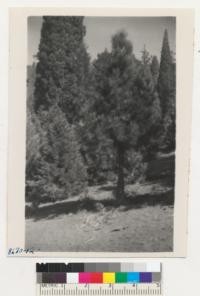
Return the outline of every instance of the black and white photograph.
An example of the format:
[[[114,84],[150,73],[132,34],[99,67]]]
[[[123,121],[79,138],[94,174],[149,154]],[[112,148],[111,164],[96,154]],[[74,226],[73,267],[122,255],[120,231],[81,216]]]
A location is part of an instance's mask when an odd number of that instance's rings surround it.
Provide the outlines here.
[[[26,146],[25,233],[25,247],[39,251],[72,252],[173,252],[173,227],[176,143],[176,17],[109,17],[47,16],[30,16],[27,21],[28,35],[27,77]]]
[[[192,10],[168,9],[145,9],[45,8],[34,8],[12,9],[10,13],[9,40],[9,108],[8,157],[8,192],[7,241],[8,255],[32,257],[43,256],[54,257],[109,257],[183,257],[187,255],[189,178],[190,169],[193,69],[193,32],[194,16]]]
[[[199,228],[200,208],[199,188],[200,170],[200,115],[200,11],[196,2],[190,0],[190,6],[184,5],[185,1],[171,1],[159,3],[155,1],[148,8],[146,1],[134,2],[130,0],[122,2],[114,1],[48,1],[37,5],[37,1],[25,0],[24,5],[18,0],[11,1],[2,0],[0,6],[1,35],[0,102],[0,261],[3,270],[1,285],[2,295],[39,296],[75,296],[94,295],[110,296],[147,295],[184,296],[197,295],[200,258],[199,254],[200,244]],[[12,269],[12,285],[10,279]]]

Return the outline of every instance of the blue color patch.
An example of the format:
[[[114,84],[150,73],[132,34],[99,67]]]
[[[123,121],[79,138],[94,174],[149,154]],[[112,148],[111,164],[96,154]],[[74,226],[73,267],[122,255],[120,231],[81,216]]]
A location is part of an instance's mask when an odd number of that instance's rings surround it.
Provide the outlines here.
[[[127,275],[127,282],[132,283],[138,283],[140,278],[139,276],[139,272],[128,272]]]

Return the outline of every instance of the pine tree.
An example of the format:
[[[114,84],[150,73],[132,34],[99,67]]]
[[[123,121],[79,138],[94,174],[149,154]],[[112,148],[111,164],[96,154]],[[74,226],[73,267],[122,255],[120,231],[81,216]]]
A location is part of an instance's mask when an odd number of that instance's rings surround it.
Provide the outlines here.
[[[158,91],[160,99],[162,112],[163,122],[163,127],[162,146],[166,149],[170,149],[170,150],[175,148],[175,98],[176,94],[175,79],[175,64],[173,61],[170,50],[168,38],[168,33],[165,29],[164,35],[161,54],[160,67],[158,81]]]
[[[114,153],[112,144],[112,140],[106,135],[102,129],[100,123],[99,125],[99,120],[96,115],[97,115],[93,108],[94,108],[93,102],[94,100],[95,92],[93,92],[94,96],[93,96],[91,101],[91,105],[89,105],[84,117],[82,125],[78,127],[78,132],[79,138],[81,142],[81,153],[84,159],[84,163],[86,164],[87,168],[88,179],[89,185],[94,185],[104,183],[108,181],[113,181],[114,177]]]
[[[83,39],[85,35],[85,28],[83,24],[83,17],[60,16],[56,17],[52,16],[44,16],[39,47],[39,51],[37,55],[38,61],[36,70],[35,93],[35,102],[34,106],[36,111],[40,108],[46,110],[56,102],[61,108],[66,115],[68,122],[71,123],[78,121],[81,114],[81,107],[84,103],[85,97],[85,88],[89,66],[89,58],[84,45]]]
[[[116,159],[115,163],[118,177],[117,186],[117,197],[119,200],[124,198],[124,171],[126,163],[126,156],[128,150],[136,148],[139,142],[140,137],[147,135],[150,128],[156,121],[160,114],[156,114],[155,107],[156,96],[154,96],[154,85],[150,69],[148,57],[146,50],[143,55],[143,62],[141,63],[135,59],[132,50],[132,45],[124,32],[120,32],[112,37],[112,50],[110,53],[106,51],[100,55],[98,57],[94,64],[94,84],[98,95],[94,99],[93,111],[96,113],[96,124],[106,136],[111,140],[116,153]]]

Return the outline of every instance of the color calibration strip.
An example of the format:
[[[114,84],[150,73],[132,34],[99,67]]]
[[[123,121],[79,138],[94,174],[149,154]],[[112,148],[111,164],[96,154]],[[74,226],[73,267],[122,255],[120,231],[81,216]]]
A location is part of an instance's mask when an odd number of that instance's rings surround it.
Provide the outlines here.
[[[76,296],[128,296],[132,295],[137,296],[143,295],[147,296],[162,295],[161,275],[162,273],[161,264],[157,262],[151,263],[140,263],[71,263],[67,264],[63,263],[55,263],[37,264],[36,268],[37,274],[37,296],[67,296],[71,295]]]
[[[67,264],[61,263],[55,263],[37,264],[36,268],[37,274],[37,283],[40,284],[80,284],[117,284],[160,283],[161,281],[161,264],[156,262],[157,263],[71,263]]]

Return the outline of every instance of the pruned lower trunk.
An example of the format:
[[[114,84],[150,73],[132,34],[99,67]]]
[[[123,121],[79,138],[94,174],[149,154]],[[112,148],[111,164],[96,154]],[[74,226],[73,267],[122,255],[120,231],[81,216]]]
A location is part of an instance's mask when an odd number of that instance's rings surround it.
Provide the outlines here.
[[[118,200],[122,200],[124,197],[124,149],[120,146],[119,145],[117,152],[117,156],[118,160],[117,162],[118,178],[117,185],[116,196]]]

